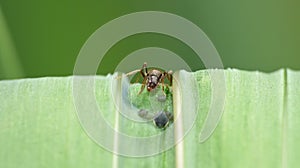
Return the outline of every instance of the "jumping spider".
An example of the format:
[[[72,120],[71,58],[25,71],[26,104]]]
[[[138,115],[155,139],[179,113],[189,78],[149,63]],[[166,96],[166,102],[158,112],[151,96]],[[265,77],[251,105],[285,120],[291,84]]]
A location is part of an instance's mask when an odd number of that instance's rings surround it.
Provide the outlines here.
[[[169,80],[170,84],[171,87],[172,85],[172,74],[173,72],[171,70],[169,71],[168,72],[156,69],[152,69],[148,71],[147,64],[145,61],[141,69],[135,70],[126,74],[126,76],[133,75],[139,72],[142,75],[143,79],[142,85],[139,94],[145,89],[145,86],[147,86],[147,91],[155,90],[154,89],[160,84],[162,85],[162,89],[164,93],[164,86],[166,85],[168,88],[168,84],[163,83],[166,78]]]

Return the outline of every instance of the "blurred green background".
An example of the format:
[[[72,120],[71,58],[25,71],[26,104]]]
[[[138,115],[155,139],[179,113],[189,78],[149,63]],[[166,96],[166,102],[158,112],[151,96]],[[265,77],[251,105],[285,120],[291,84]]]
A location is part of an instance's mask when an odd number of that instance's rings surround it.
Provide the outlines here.
[[[130,1],[106,1],[50,0],[29,0],[25,1],[7,0],[0,0],[0,79],[7,79],[29,77],[52,76],[64,76],[72,74],[75,61],[81,47],[90,35],[102,25],[113,19],[128,13],[147,10],[165,11],[182,16],[198,25],[209,37],[219,52],[225,68],[229,67],[250,70],[257,70],[269,72],[283,67],[295,69],[300,69],[300,1],[294,0],[268,0],[236,1],[232,0],[224,1],[201,1],[197,0],[187,1],[169,0],[159,1],[155,0],[147,1],[134,0]],[[147,33],[147,34],[131,36],[121,41],[111,48],[105,57],[99,73],[103,74],[113,72],[117,61],[131,52],[140,48],[154,46],[166,48],[186,58],[193,70],[202,69],[203,65],[195,62],[195,53],[189,48],[176,39],[162,35]]]

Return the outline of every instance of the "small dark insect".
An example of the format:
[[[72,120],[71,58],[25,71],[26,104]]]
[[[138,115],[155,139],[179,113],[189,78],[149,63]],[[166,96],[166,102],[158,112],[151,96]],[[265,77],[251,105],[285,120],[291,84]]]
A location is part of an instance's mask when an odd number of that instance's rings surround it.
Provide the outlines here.
[[[154,125],[161,129],[165,129],[169,124],[169,123],[173,121],[173,114],[170,112],[160,111],[154,115],[148,112],[147,110],[142,109],[138,111],[138,115],[142,118],[148,120],[152,120]]]
[[[162,89],[164,93],[164,88],[165,84],[168,88],[168,85],[164,83],[164,80],[167,78],[169,80],[170,84],[171,87],[172,85],[172,71],[167,71],[169,72],[159,70],[157,69],[152,69],[148,71],[147,64],[146,62],[145,62],[140,70],[135,70],[126,74],[126,76],[135,74],[139,71],[143,78],[143,80],[142,85],[139,94],[145,89],[145,86],[149,92],[154,89],[160,84],[162,85]]]
[[[154,126],[155,124],[158,128],[162,128],[163,129],[167,127],[169,123],[169,122],[173,120],[173,115],[169,112],[159,111],[161,112],[158,112],[155,116],[153,120]]]
[[[163,95],[158,95],[157,98],[158,101],[161,102],[165,102],[167,97],[165,96],[167,95],[165,95],[161,94]]]
[[[152,119],[151,116],[152,115],[149,115],[148,111],[144,109],[142,109],[138,111],[138,115],[142,118],[147,119],[147,120]]]

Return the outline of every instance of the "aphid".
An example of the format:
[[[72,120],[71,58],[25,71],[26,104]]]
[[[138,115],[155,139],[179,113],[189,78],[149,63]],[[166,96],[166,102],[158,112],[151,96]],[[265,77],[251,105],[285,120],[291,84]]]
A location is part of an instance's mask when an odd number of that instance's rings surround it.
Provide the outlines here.
[[[142,118],[148,120],[152,120],[154,125],[158,127],[158,128],[165,129],[169,124],[169,123],[173,121],[173,114],[170,112],[160,111],[154,115],[153,114],[148,112],[147,110],[142,109],[138,111],[138,115]]]
[[[169,80],[170,84],[171,87],[172,85],[172,71],[167,71],[169,72],[159,70],[157,69],[151,69],[148,73],[147,63],[145,62],[140,70],[135,70],[126,74],[126,76],[135,74],[139,71],[143,78],[143,80],[142,85],[139,94],[145,89],[145,86],[149,92],[153,90],[160,84],[162,85],[162,89],[164,93],[164,88],[165,84],[168,88],[168,85],[164,83],[164,80],[167,78]]]
[[[165,102],[167,97],[165,96],[167,95],[162,94],[157,96],[157,101],[161,102]]]
[[[149,115],[149,112],[147,110],[143,109],[142,109],[138,111],[138,115],[142,118],[147,119],[147,120],[152,119],[151,115]]]
[[[161,112],[158,112],[155,116],[153,120],[154,125],[155,125],[159,128],[163,129],[167,127],[168,126],[170,121],[173,121],[173,115],[169,112],[159,111]]]

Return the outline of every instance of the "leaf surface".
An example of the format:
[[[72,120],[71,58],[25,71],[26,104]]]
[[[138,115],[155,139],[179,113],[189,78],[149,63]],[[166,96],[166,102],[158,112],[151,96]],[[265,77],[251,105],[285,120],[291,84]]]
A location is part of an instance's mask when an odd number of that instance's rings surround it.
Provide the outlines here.
[[[135,153],[156,150],[159,154],[149,157],[131,157],[114,154],[97,144],[97,137],[92,137],[93,133],[89,133],[83,125],[77,112],[74,95],[74,77],[57,77],[0,81],[0,167],[130,167],[232,167],[295,167],[299,166],[300,148],[300,91],[299,87],[300,79],[299,72],[288,70],[281,70],[271,73],[251,72],[230,69],[224,70],[226,82],[226,97],[223,115],[220,122],[209,139],[201,143],[200,136],[203,131],[212,102],[212,89],[211,80],[208,71],[200,71],[192,73],[180,73],[178,79],[195,80],[196,86],[185,85],[192,88],[179,89],[182,102],[175,101],[173,109],[180,103],[183,116],[191,113],[186,111],[194,109],[186,106],[184,101],[189,101],[187,96],[193,91],[197,98],[195,122],[182,141],[175,147],[168,148],[165,152],[159,151],[174,141],[173,131],[168,133],[155,127],[151,122],[137,122],[118,112],[129,107],[127,102],[129,100],[136,104],[130,109],[137,114],[138,108],[147,108],[147,100],[152,99],[146,91],[139,95],[129,92],[125,95],[126,84],[114,80],[114,76],[81,77],[77,85],[81,92],[75,93],[76,97],[86,98],[85,89],[89,89],[88,81],[94,86],[93,91],[95,101],[102,113],[95,113],[95,120],[86,123],[92,128],[97,128],[97,117],[102,116],[111,128],[130,136],[144,137],[158,135],[159,138],[144,146],[138,141],[123,141],[122,135],[108,133],[106,129],[94,129],[94,135],[98,135],[115,149]],[[139,91],[141,85],[131,85],[126,88],[134,92]],[[166,130],[173,130],[176,125],[176,120]],[[182,153],[177,153],[180,148]],[[172,88],[175,93],[176,88]]]

